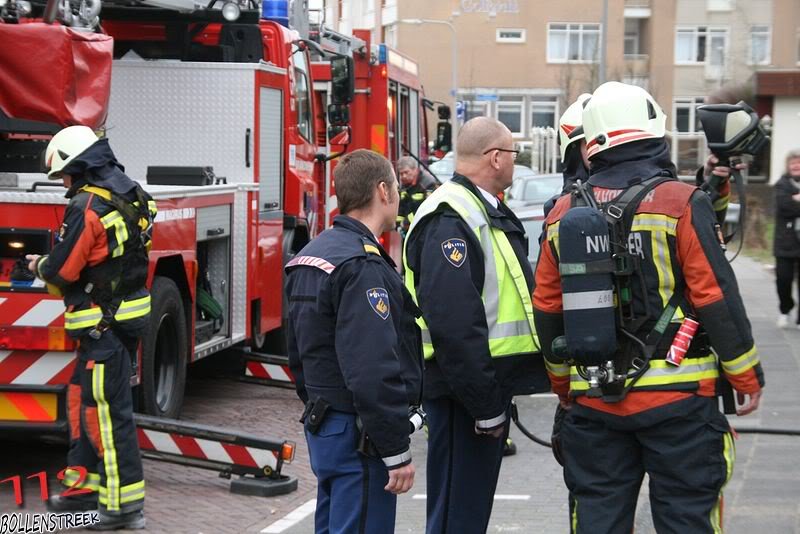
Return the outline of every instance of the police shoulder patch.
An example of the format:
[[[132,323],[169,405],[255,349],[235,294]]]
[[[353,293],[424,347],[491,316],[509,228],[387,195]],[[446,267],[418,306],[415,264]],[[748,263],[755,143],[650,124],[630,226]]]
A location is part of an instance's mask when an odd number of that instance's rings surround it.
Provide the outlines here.
[[[385,288],[377,287],[368,290],[367,292],[368,302],[375,313],[385,321],[390,316],[390,304],[388,291]]]
[[[442,251],[447,261],[457,268],[461,267],[465,261],[467,256],[467,246],[465,240],[458,238],[452,238],[445,241],[441,244]]]

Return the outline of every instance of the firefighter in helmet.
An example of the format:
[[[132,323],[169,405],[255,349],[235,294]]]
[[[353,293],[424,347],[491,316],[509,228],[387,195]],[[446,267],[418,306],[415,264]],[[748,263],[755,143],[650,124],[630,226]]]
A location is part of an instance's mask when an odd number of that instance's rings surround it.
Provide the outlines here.
[[[155,204],[139,185],[124,174],[106,139],[99,139],[89,127],[70,126],[57,133],[50,142],[45,154],[48,179],[63,180],[69,201],[55,244],[49,254],[44,256],[28,255],[29,269],[46,284],[51,293],[63,296],[65,307],[65,329],[70,336],[78,341],[77,362],[67,393],[70,445],[67,465],[86,468],[86,476],[82,478],[77,470],[69,469],[63,479],[67,486],[91,491],[77,496],[54,496],[46,503],[51,511],[99,510],[100,522],[89,528],[94,530],[140,529],[145,527],[143,511],[145,488],[134,419],[130,384],[131,359],[135,357],[139,339],[147,325],[150,311],[150,297],[145,287],[152,225],[156,210]]]
[[[644,473],[650,473],[651,506],[657,531],[720,533],[722,489],[732,474],[734,455],[731,427],[717,406],[717,384],[724,376],[739,394],[739,415],[751,413],[759,404],[764,378],[735,276],[723,253],[716,229],[718,223],[708,194],[677,180],[665,138],[665,115],[650,94],[638,87],[611,81],[599,87],[585,105],[582,116],[591,168],[587,188],[560,198],[546,219],[545,241],[537,264],[534,314],[551,381],[566,412],[560,434],[566,484],[569,490],[572,532],[631,532],[637,498]]]

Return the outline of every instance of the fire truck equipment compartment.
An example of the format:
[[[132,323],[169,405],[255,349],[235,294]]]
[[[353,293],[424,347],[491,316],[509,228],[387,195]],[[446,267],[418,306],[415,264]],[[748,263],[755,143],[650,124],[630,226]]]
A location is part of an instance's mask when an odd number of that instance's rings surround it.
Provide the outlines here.
[[[107,35],[77,31],[62,26],[39,23],[21,24],[0,24],[0,71],[4,72],[0,86],[0,110],[10,118],[58,124],[63,127],[71,125],[81,124],[97,129],[104,123],[109,102],[112,61],[113,39]],[[34,51],[48,51],[45,53],[20,53],[21,50]]]

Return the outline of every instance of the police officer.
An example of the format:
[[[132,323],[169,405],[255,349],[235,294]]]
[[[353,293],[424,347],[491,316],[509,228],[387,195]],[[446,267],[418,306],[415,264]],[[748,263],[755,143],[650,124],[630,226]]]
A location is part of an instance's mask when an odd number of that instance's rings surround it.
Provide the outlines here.
[[[53,137],[45,151],[48,179],[63,180],[69,200],[55,245],[47,256],[28,255],[29,269],[45,282],[52,294],[63,295],[65,307],[65,330],[79,343],[77,364],[67,392],[70,439],[68,465],[86,468],[85,478],[76,470],[68,470],[63,482],[72,488],[89,489],[92,493],[66,497],[54,496],[46,503],[52,512],[100,509],[100,522],[88,528],[95,530],[142,529],[146,525],[143,511],[145,490],[130,389],[131,359],[135,356],[139,337],[148,323],[150,297],[145,287],[151,227],[155,212],[155,204],[139,185],[124,174],[106,139],[99,139],[89,127],[72,126],[62,130]]]
[[[440,187],[421,205],[410,228],[405,247],[406,285],[422,309],[423,347],[426,362],[424,400],[429,429],[427,475],[427,533],[483,533],[487,529],[509,424],[509,405],[513,395],[549,389],[533,325],[531,298],[533,275],[527,256],[527,242],[522,224],[497,196],[512,183],[515,154],[511,132],[501,123],[485,116],[468,121],[459,132],[456,171],[453,178]]]
[[[340,214],[334,220],[334,225],[301,250],[286,267],[289,310],[289,358],[300,398],[306,403],[304,421],[312,468],[318,480],[315,532],[349,533],[353,532],[382,533],[394,530],[397,495],[411,489],[415,471],[410,452],[411,415],[417,429],[422,423],[418,410],[421,394],[422,365],[419,327],[415,323],[416,307],[404,287],[395,265],[375,237],[393,228],[399,201],[397,180],[389,161],[373,151],[357,150],[342,157],[334,171]]]
[[[428,182],[424,180],[419,168],[416,160],[410,156],[403,156],[396,162],[396,167],[401,186],[400,191],[400,201],[397,219],[397,225],[403,232],[407,231],[414,217],[415,212],[422,203],[430,194],[434,188],[432,181]]]
[[[625,198],[628,191],[636,187],[643,195],[632,205],[630,234],[611,238],[623,239],[629,254],[636,257],[634,274],[640,282],[630,284],[631,296],[619,293],[614,300],[601,299],[605,306],[627,307],[618,324],[644,344],[640,345],[617,330],[618,350],[609,356],[616,373],[631,373],[623,388],[597,387],[587,380],[586,370],[564,361],[551,343],[570,326],[564,313],[596,313],[601,300],[582,297],[581,293],[562,294],[562,279],[574,275],[575,270],[560,271],[559,260],[568,249],[582,243],[565,243],[565,217],[578,199],[573,195],[562,196],[547,217],[545,242],[537,264],[534,303],[536,323],[554,390],[567,410],[560,435],[566,484],[570,492],[570,523],[572,532],[624,533],[632,530],[637,498],[644,473],[650,473],[651,506],[656,530],[667,532],[721,532],[721,493],[732,472],[734,455],[731,428],[717,406],[716,391],[721,372],[740,395],[739,416],[757,409],[764,381],[763,375],[733,271],[726,260],[715,230],[716,218],[708,195],[676,180],[665,138],[665,116],[651,95],[641,88],[611,81],[599,87],[584,107],[583,122],[591,165],[590,192],[602,209]],[[682,360],[674,365],[665,359],[677,331],[693,315],[701,325]],[[593,347],[604,341],[608,333],[594,332]],[[648,362],[641,347],[653,348]],[[633,356],[642,372],[635,373]]]

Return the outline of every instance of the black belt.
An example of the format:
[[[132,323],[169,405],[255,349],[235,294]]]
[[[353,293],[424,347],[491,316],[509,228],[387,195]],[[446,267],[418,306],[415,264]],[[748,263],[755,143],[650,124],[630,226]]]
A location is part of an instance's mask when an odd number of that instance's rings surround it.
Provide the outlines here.
[[[306,384],[305,388],[308,395],[309,399],[324,399],[333,411],[334,410],[349,413],[356,413],[353,401],[352,393],[346,389],[342,388],[316,387]]]

